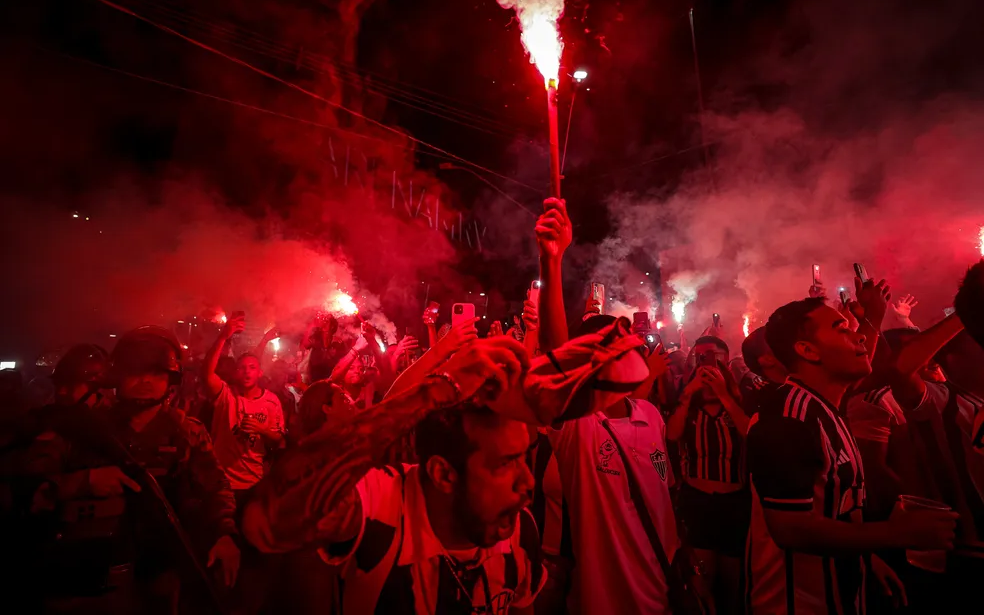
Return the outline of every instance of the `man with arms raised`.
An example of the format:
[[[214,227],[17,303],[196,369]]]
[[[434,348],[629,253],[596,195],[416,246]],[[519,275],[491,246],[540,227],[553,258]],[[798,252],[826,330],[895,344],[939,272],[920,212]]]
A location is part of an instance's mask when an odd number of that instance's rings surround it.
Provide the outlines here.
[[[790,373],[788,381],[762,406],[750,425],[746,444],[753,491],[752,517],[747,554],[747,605],[750,613],[857,613],[865,611],[861,598],[865,572],[862,556],[885,548],[950,549],[953,541],[956,515],[949,512],[895,510],[887,522],[862,523],[865,494],[863,467],[857,446],[839,409],[847,389],[870,374],[871,368],[864,336],[850,328],[845,317],[816,297],[787,304],[772,314],[766,327],[766,338],[774,355]],[[876,556],[871,558],[873,569],[881,582],[898,580]]]
[[[270,450],[280,447],[284,437],[284,419],[279,399],[273,393],[259,386],[259,379],[263,375],[258,358],[252,354],[245,354],[238,359],[236,369],[235,392],[214,373],[220,352],[227,340],[245,328],[244,316],[234,315],[229,320],[205,357],[203,368],[203,379],[210,398],[214,399],[215,410],[212,423],[212,434],[215,441],[216,455],[228,478],[236,496],[237,506],[241,507],[248,490],[263,477],[264,463]]]
[[[284,456],[259,485],[244,514],[243,530],[253,544],[267,552],[294,550],[306,545],[318,545],[326,562],[343,565],[344,609],[346,613],[504,613],[530,606],[544,579],[536,529],[526,507],[534,481],[524,462],[529,442],[527,426],[488,409],[484,404],[518,383],[528,362],[521,344],[505,336],[472,343],[457,353],[437,371],[410,388],[358,413],[329,413],[322,428]],[[420,464],[379,469],[390,446],[413,429]]]

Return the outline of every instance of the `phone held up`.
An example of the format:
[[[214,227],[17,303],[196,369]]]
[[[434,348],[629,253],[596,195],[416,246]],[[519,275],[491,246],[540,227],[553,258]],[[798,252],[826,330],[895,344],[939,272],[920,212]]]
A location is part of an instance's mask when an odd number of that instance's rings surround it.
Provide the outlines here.
[[[821,273],[820,264],[814,264],[812,270],[813,268],[813,286],[818,287],[822,285]]]
[[[859,263],[854,263],[853,267],[856,275],[861,281],[862,283],[866,282],[870,279],[865,268],[863,264]]]
[[[719,314],[714,312],[713,317],[713,323],[716,328],[719,328],[721,325],[721,319]]]
[[[531,285],[529,293],[529,298],[535,305],[539,306],[538,302],[540,290],[542,284],[540,280],[534,280]]]
[[[850,295],[846,289],[841,289],[839,295],[840,293],[840,298],[842,306],[846,308],[850,300]]]
[[[455,303],[452,308],[452,326],[456,326],[463,321],[472,321],[475,317],[475,305],[471,303]]]
[[[599,314],[605,314],[605,286],[600,283],[592,282],[591,287],[592,299],[599,303]]]

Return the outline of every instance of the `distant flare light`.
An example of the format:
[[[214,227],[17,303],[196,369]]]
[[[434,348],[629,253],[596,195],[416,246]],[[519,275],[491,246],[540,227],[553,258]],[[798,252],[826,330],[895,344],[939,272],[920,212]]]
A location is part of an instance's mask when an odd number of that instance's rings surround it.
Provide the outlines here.
[[[984,257],[984,226],[981,226],[979,232],[979,249],[982,257]]]
[[[577,69],[572,75],[573,79],[580,83],[586,79],[588,75],[587,71],[583,69]]]
[[[227,315],[223,312],[217,314],[213,322],[217,324],[225,324],[229,321]]]
[[[743,317],[743,325],[742,329],[743,331],[744,337],[748,338],[750,331],[750,316],[746,314]]]
[[[350,295],[340,291],[336,291],[326,302],[325,309],[329,312],[334,314],[349,315],[358,315],[359,309]]]
[[[275,353],[279,352],[281,348],[280,339],[281,338],[277,337],[270,341],[270,343],[272,346]]]
[[[686,305],[685,302],[679,299],[674,299],[671,303],[671,312],[673,315],[674,319],[677,323],[682,325],[685,318]]]
[[[377,343],[381,351],[381,352],[386,353],[388,348],[387,347],[386,343],[381,339],[377,337]]]

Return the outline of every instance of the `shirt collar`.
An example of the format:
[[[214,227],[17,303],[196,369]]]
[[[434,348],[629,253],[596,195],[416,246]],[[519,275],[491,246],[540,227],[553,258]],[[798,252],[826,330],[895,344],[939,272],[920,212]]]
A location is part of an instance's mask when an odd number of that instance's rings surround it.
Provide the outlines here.
[[[428,518],[424,494],[419,479],[420,466],[414,466],[408,470],[405,479],[405,487],[403,518],[403,531],[402,544],[398,565],[404,566],[422,562],[445,554],[445,550],[436,536]],[[511,541],[506,539],[489,548],[479,548],[477,566],[482,564],[493,556],[506,554],[512,551]],[[518,522],[515,531],[520,531]]]
[[[649,415],[647,410],[641,402],[627,398],[626,400],[630,406],[630,410],[628,419],[631,424],[638,425],[649,425]],[[605,420],[611,420],[601,411],[596,411],[594,415],[599,424]]]

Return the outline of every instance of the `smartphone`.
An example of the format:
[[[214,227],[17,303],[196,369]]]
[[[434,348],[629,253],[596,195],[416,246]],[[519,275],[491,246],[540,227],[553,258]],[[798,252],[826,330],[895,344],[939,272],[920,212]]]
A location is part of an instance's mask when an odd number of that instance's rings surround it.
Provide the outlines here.
[[[427,309],[431,311],[434,315],[436,317],[439,311],[440,305],[438,302],[432,301],[430,301]]]
[[[639,333],[649,333],[651,327],[648,312],[635,312],[633,315],[633,322],[632,331]]]
[[[842,289],[839,294],[842,305],[846,307],[850,300],[850,295],[847,290]]]
[[[819,264],[813,264],[813,286],[818,287],[822,285],[821,278],[821,270]]]
[[[721,321],[720,316],[718,313],[714,313],[713,316],[713,322],[715,327],[720,327],[721,325]]]
[[[591,286],[592,298],[599,303],[600,315],[605,313],[604,305],[605,307],[605,287],[602,283],[592,283]]]
[[[463,321],[472,321],[475,317],[475,305],[470,303],[455,303],[452,308],[452,326],[456,326]]]
[[[542,285],[541,280],[536,280],[532,282],[530,289],[529,298],[532,302],[538,306],[538,301],[540,289]]]
[[[662,353],[663,349],[662,341],[660,335],[656,333],[648,333],[645,338],[647,347],[649,348],[651,352],[658,352]]]
[[[697,366],[702,367],[716,367],[716,359],[715,355],[711,352],[706,352],[696,356],[696,362]]]
[[[854,270],[856,275],[862,282],[866,282],[870,279],[863,264],[859,263],[854,263]]]

